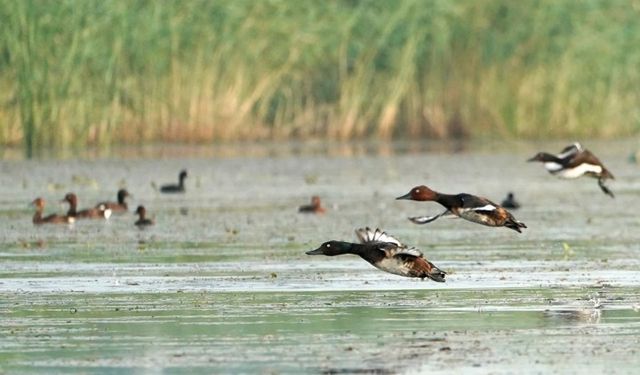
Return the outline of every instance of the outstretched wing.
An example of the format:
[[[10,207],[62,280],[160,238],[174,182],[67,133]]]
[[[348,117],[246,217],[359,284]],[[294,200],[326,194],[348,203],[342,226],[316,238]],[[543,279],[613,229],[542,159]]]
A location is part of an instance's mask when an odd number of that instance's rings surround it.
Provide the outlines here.
[[[379,229],[372,230],[368,227],[364,228],[360,228],[355,231],[356,234],[361,243],[381,242],[386,243],[391,243],[396,245],[399,247],[405,247],[399,240]]]
[[[416,224],[426,224],[436,220],[437,219],[444,216],[456,218],[456,217],[458,217],[451,212],[452,211],[446,210],[445,211],[437,215],[431,216],[424,216],[410,217],[409,220]]]

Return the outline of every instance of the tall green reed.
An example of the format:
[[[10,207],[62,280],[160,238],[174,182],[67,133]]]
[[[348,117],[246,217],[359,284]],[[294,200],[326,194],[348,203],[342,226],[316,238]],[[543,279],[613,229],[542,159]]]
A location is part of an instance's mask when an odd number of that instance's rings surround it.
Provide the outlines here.
[[[413,136],[438,137],[481,136],[522,137],[611,137],[637,133],[640,126],[640,50],[634,47],[640,44],[639,7],[632,2],[586,0],[581,2],[559,1],[458,0],[350,1],[221,0],[217,1],[80,1],[0,0],[1,31],[0,54],[0,144],[23,142],[28,151],[51,147],[106,145],[119,142],[192,141],[305,137],[339,138]]]

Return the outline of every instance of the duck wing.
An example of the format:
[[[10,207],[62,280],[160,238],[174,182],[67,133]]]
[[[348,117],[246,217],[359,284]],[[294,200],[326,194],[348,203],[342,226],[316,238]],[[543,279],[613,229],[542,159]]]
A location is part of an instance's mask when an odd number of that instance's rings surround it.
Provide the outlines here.
[[[436,220],[437,219],[445,216],[454,218],[458,217],[451,212],[452,211],[446,210],[445,211],[437,215],[431,216],[423,216],[409,217],[409,220],[416,224],[426,224]]]
[[[567,146],[558,154],[555,156],[559,159],[567,159],[571,158],[580,153],[584,150],[581,144],[577,142]]]
[[[364,244],[367,243],[379,242],[384,243],[391,243],[396,245],[399,247],[406,247],[399,240],[383,231],[377,228],[374,230],[372,230],[368,227],[364,228],[358,228],[355,232],[360,242]]]
[[[460,194],[460,199],[462,203],[461,210],[462,212],[471,211],[476,211],[480,212],[485,211],[485,212],[494,211],[500,207],[499,205],[485,198],[472,195],[468,194]]]

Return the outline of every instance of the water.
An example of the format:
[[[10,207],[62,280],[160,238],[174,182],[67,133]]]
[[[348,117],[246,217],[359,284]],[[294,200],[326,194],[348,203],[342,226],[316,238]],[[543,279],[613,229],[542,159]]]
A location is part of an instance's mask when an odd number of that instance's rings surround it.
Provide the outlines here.
[[[634,144],[627,142],[589,143],[617,178],[609,185],[617,195],[613,200],[601,193],[594,179],[563,181],[551,177],[537,164],[523,162],[538,150],[558,151],[563,144],[455,145],[375,145],[339,146],[297,145],[208,149],[150,148],[141,153],[120,150],[121,159],[88,155],[82,162],[74,159],[27,161],[13,158],[0,163],[0,219],[2,223],[0,286],[0,372],[61,373],[165,372],[172,373],[425,373],[429,372],[510,373],[635,372],[640,363],[640,219],[637,214],[640,185],[637,165],[626,162]],[[422,250],[432,262],[449,273],[445,284],[399,277],[379,271],[355,256],[311,257],[303,254],[328,239],[355,240],[354,229],[363,226],[379,227]],[[505,228],[489,228],[456,219],[441,219],[423,226],[412,224],[405,217],[442,212],[437,204],[393,200],[419,183],[443,192],[470,192],[499,201],[511,190],[524,207],[512,213],[529,226],[522,235]],[[129,205],[144,204],[158,224],[142,231],[133,226],[134,214],[114,216],[108,221],[81,221],[72,226],[32,226],[29,202],[39,195],[49,201],[47,212],[62,212],[65,208],[57,203],[68,190],[77,192],[82,207],[110,198],[124,185],[134,196]],[[188,168],[187,195],[168,196],[157,193],[152,185],[175,181],[181,168]],[[324,216],[302,215],[295,211],[314,194],[320,195],[329,211]]]

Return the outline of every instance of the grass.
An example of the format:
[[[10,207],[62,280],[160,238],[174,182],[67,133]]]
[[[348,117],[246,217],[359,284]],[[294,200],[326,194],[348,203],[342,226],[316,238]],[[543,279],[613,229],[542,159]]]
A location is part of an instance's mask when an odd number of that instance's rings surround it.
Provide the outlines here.
[[[578,2],[549,0],[534,1],[484,0],[325,1],[243,0],[197,1],[0,0],[0,145],[23,144],[29,152],[43,148],[162,141],[208,142],[229,140],[305,138],[424,137],[496,136],[501,137],[611,137],[637,134],[640,125],[640,27],[640,7],[633,2],[588,0]]]

